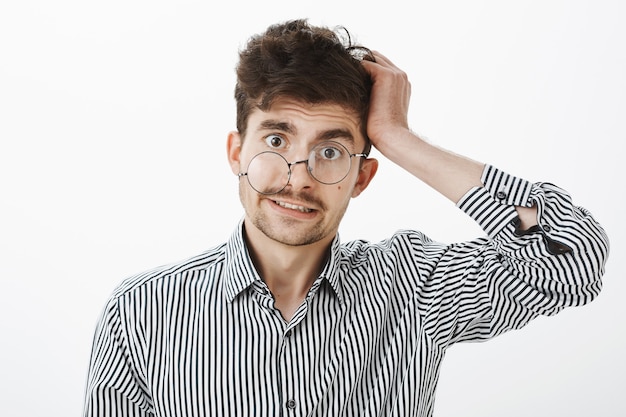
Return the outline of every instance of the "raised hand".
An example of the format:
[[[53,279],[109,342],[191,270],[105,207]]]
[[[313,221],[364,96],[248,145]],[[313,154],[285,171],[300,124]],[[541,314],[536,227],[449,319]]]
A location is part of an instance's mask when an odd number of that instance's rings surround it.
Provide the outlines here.
[[[409,131],[407,116],[410,100],[411,86],[406,73],[396,66],[387,58],[379,52],[373,51],[375,62],[363,60],[362,64],[372,79],[373,83],[370,102],[370,107],[367,125],[367,132],[372,144],[385,155],[388,147],[393,147],[393,141]]]

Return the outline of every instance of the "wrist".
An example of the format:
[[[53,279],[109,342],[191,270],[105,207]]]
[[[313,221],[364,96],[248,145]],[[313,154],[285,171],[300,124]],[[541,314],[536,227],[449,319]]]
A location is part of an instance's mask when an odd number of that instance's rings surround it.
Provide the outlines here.
[[[370,139],[375,148],[388,159],[399,164],[402,156],[406,156],[407,152],[414,153],[419,145],[419,143],[422,139],[406,127],[397,126],[395,127],[381,129],[378,133],[371,134]]]

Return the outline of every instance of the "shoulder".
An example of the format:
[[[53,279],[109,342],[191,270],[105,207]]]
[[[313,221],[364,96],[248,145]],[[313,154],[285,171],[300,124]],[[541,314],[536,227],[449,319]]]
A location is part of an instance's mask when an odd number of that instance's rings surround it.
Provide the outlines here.
[[[420,231],[412,230],[399,230],[388,238],[377,242],[372,242],[365,240],[354,240],[341,245],[341,270],[351,270],[362,268],[377,270],[389,270],[420,269],[425,275],[432,274],[438,268],[454,265],[465,265],[469,259],[480,259],[480,254],[492,245],[487,237],[480,237],[470,241],[451,243],[443,243],[432,239]]]
[[[342,260],[354,266],[373,259],[388,259],[393,260],[399,257],[404,257],[409,256],[413,258],[418,257],[426,259],[431,258],[439,258],[446,250],[449,246],[433,240],[422,232],[414,230],[403,229],[396,231],[393,235],[386,239],[375,242],[364,240],[354,240],[341,245],[342,255]]]
[[[194,256],[175,262],[159,266],[128,277],[121,282],[114,290],[111,299],[117,299],[135,291],[148,287],[156,282],[173,278],[194,275],[218,266],[224,262],[226,249],[226,244],[222,244]]]

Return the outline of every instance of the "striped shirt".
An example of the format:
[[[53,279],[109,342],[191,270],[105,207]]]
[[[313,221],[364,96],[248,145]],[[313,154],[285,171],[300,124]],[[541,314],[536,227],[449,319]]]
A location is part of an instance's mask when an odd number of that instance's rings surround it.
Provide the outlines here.
[[[96,330],[86,390],[84,416],[432,416],[438,374],[446,349],[456,342],[484,340],[523,326],[538,315],[554,315],[565,307],[583,305],[598,295],[609,244],[606,234],[585,209],[574,206],[566,192],[549,183],[532,184],[487,165],[482,178],[484,186],[471,189],[457,205],[481,225],[487,236],[465,243],[440,244],[416,231],[400,231],[382,242],[354,241],[342,244],[335,237],[327,263],[292,319],[287,323],[274,306],[273,297],[251,262],[240,224],[228,242],[195,257],[128,278],[114,291],[103,311]],[[526,206],[537,205],[539,224],[527,231],[518,231],[515,205]]]

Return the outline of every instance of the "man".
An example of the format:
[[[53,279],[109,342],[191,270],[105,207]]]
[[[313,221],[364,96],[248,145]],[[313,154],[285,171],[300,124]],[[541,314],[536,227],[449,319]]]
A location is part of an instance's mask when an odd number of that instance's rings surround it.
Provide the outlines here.
[[[126,279],[110,298],[96,330],[85,403],[85,416],[307,416],[432,415],[437,378],[445,350],[455,342],[484,340],[523,326],[538,315],[554,315],[565,307],[585,304],[598,295],[609,243],[605,233],[586,210],[574,206],[565,191],[546,183],[534,184],[431,145],[412,133],[407,122],[410,88],[406,75],[381,54],[350,45],[349,38],[299,20],[276,25],[248,41],[237,68],[237,131],[228,134],[228,156],[232,172],[239,177],[239,192],[245,215],[229,241],[198,256]],[[382,242],[338,242],[337,230],[350,200],[365,190],[377,171],[377,161],[367,157],[371,144],[385,156],[450,199],[482,226],[488,236],[452,246],[440,244],[415,231],[401,231]]]

